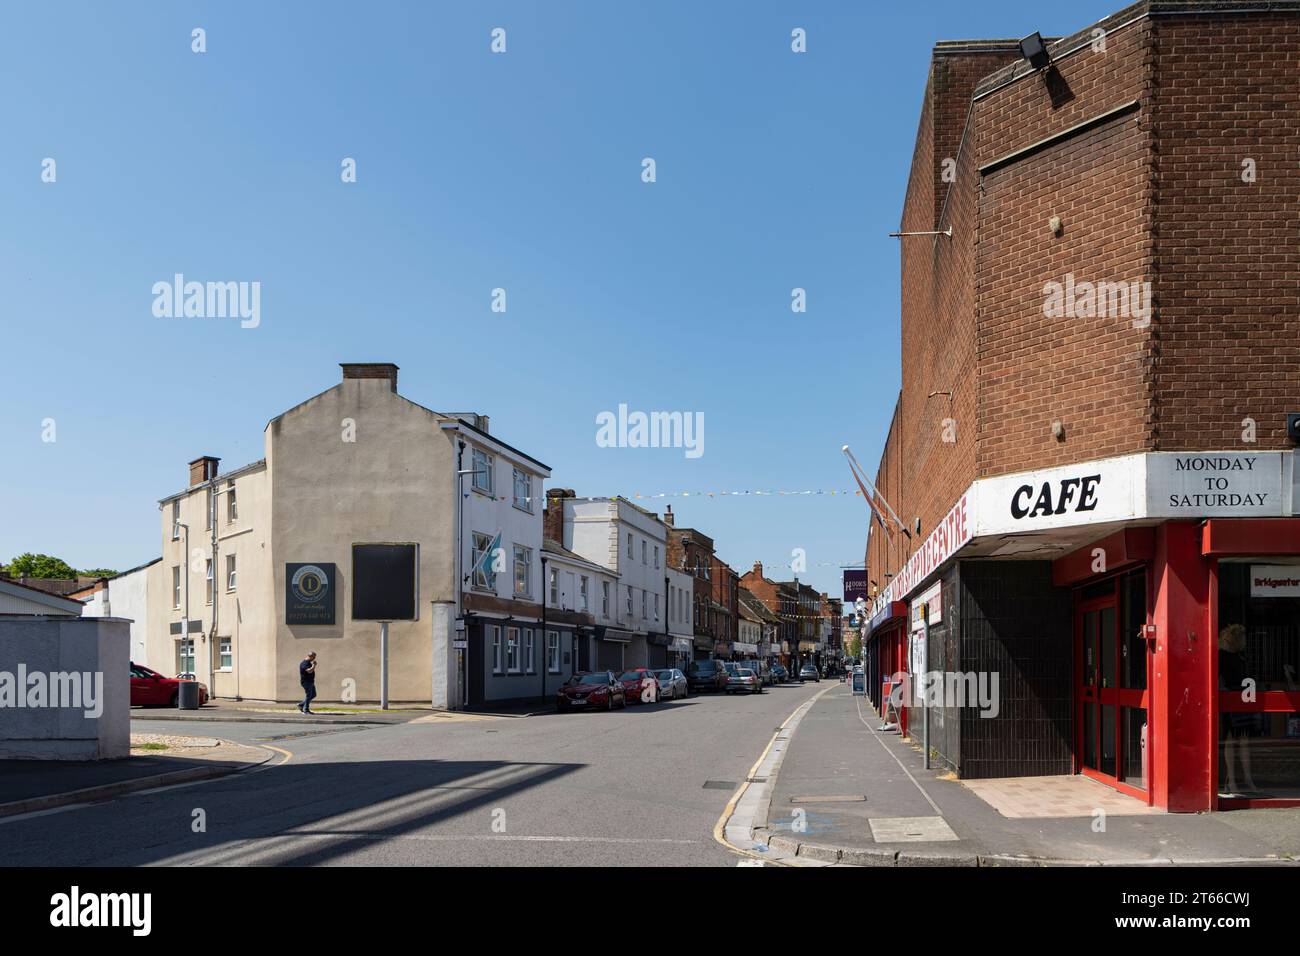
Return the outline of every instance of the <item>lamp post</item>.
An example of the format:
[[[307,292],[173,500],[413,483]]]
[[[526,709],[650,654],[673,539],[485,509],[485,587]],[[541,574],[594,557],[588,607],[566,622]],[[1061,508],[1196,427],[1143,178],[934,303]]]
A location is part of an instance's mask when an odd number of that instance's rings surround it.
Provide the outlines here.
[[[183,620],[181,626],[181,648],[183,657],[188,641],[188,626],[190,617],[189,598],[189,562],[190,558],[188,533],[189,528],[187,523],[176,522],[175,526],[183,531],[184,551],[182,566],[182,575],[184,590],[184,597]],[[196,664],[197,655],[191,650],[192,657]]]

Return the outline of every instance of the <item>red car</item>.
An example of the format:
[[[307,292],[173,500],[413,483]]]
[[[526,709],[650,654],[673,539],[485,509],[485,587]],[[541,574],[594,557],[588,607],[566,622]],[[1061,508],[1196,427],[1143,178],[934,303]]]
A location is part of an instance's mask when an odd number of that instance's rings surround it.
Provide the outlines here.
[[[166,677],[142,665],[137,665],[132,662],[130,666],[131,679],[130,684],[130,706],[150,706],[177,707],[180,679]],[[206,685],[199,683],[199,702],[201,706],[208,701],[208,690]]]
[[[557,690],[556,705],[558,713],[574,709],[598,709],[613,710],[616,705],[621,708],[626,706],[626,698],[622,684],[611,671],[577,673]]]
[[[636,668],[624,672],[620,675],[619,679],[623,686],[626,699],[634,703],[651,703],[659,701],[659,684],[656,674],[648,668]]]

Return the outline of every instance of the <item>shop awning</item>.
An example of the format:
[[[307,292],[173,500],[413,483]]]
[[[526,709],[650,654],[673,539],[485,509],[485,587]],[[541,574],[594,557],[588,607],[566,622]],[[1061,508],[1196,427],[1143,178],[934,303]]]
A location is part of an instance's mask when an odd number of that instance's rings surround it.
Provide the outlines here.
[[[620,643],[629,643],[633,640],[634,634],[633,632],[617,628],[604,626],[597,626],[596,631],[597,639]]]
[[[888,625],[908,618],[909,610],[906,602],[901,600],[888,603],[871,619],[867,627],[867,634],[871,635],[877,630]]]
[[[758,654],[758,645],[754,643],[742,642],[733,642],[732,645],[734,652],[739,653]]]
[[[692,651],[693,647],[693,641],[689,638],[678,637],[673,638],[669,646],[671,650],[688,653]]]

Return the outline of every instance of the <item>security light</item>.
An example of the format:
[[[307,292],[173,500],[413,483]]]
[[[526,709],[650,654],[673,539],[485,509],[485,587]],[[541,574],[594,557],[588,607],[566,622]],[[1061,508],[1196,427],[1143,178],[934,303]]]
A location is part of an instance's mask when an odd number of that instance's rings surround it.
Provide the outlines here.
[[[1019,41],[1019,48],[1022,58],[1028,61],[1035,70],[1042,70],[1052,62],[1040,33],[1037,31]]]

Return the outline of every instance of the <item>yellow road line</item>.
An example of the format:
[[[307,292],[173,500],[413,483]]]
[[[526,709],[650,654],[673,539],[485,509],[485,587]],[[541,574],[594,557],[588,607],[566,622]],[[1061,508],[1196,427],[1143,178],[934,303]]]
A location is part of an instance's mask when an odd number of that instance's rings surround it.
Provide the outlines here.
[[[725,837],[725,826],[734,812],[736,806],[750,785],[750,781],[764,761],[777,739],[804,706],[814,702],[831,688],[829,686],[797,706],[775,732],[762,753],[746,774],[746,780],[740,785],[727,804],[713,831],[714,840],[736,853],[776,865],[795,866],[756,852],[740,848],[728,842]]]

